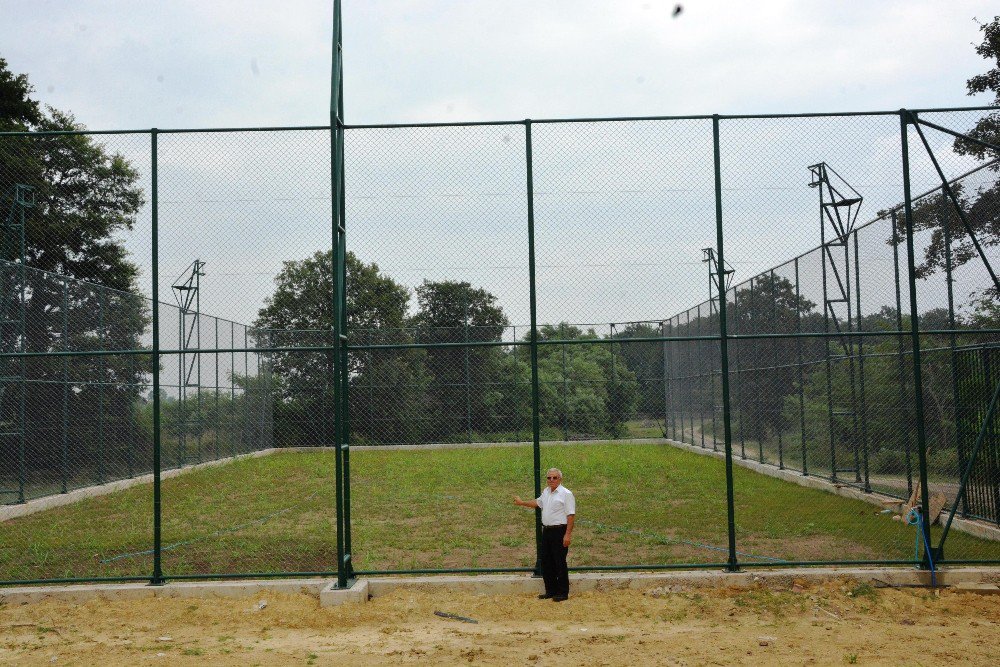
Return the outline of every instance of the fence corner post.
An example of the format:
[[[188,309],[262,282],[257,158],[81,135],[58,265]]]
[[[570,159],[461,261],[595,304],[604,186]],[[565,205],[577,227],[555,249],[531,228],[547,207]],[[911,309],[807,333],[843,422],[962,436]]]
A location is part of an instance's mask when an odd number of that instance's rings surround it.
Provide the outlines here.
[[[901,148],[904,197],[904,219],[906,234],[907,273],[909,292],[910,318],[910,330],[914,384],[914,414],[916,429],[922,516],[928,518],[929,508],[928,470],[921,367],[921,352],[919,332],[919,320],[916,290],[916,275],[912,205],[908,143],[908,128],[915,117],[911,112],[905,109],[900,109]],[[930,544],[930,526],[924,520],[921,524],[924,534],[924,544]],[[925,548],[920,567],[925,569],[930,567],[929,554]]]

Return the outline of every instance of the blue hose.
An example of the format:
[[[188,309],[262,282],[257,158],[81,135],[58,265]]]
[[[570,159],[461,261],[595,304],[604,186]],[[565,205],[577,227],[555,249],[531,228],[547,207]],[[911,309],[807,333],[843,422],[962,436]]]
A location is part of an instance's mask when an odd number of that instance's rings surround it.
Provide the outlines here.
[[[914,507],[909,510],[906,516],[906,524],[916,526],[915,545],[915,560],[919,560],[920,545],[923,541],[925,551],[929,565],[931,576],[931,585],[936,587],[936,572],[933,560],[933,553],[928,542],[927,534],[924,529],[923,515],[918,508]]]

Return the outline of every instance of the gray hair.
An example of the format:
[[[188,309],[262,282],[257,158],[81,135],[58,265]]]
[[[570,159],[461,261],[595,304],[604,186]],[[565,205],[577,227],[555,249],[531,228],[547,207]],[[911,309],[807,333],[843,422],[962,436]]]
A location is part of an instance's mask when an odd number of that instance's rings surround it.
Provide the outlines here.
[[[557,473],[560,479],[562,479],[563,475],[562,471],[559,469],[554,467],[547,470],[546,474],[553,472]]]

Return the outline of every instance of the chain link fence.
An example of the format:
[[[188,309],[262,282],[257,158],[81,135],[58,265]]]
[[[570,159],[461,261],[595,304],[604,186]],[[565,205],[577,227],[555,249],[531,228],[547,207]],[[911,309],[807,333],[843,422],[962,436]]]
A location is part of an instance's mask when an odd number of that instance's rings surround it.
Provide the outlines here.
[[[534,570],[538,519],[511,506],[511,495],[536,495],[546,467],[560,466],[581,507],[571,557],[576,568],[786,565],[796,563],[1000,562],[1000,446],[995,401],[1000,341],[995,278],[1000,214],[997,153],[962,136],[997,119],[995,110],[965,110],[907,115],[898,113],[826,116],[632,119],[251,130],[0,135],[0,317],[0,579],[6,582],[388,572]],[[926,531],[906,523],[912,505],[943,517]],[[331,180],[343,146],[344,188]]]

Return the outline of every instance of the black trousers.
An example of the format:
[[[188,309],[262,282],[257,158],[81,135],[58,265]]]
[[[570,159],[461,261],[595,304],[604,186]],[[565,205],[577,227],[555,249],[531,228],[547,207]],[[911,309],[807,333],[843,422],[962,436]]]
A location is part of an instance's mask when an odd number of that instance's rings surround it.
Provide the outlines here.
[[[559,526],[543,526],[541,545],[541,567],[546,593],[555,596],[568,596],[569,590],[568,570],[567,561],[568,547],[563,547],[563,539],[566,532],[566,525]]]

